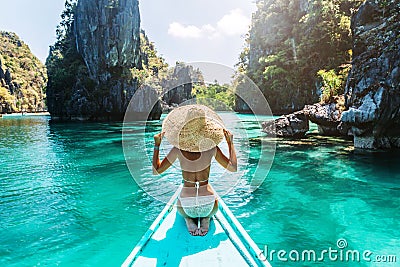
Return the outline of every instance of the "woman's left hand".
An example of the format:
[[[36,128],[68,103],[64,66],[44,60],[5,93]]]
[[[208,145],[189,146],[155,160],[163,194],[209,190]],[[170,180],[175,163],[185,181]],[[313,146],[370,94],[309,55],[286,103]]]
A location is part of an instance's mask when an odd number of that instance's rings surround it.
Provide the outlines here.
[[[229,131],[225,129],[223,129],[223,132],[226,140],[228,144],[231,144],[233,141],[233,134]]]
[[[162,139],[165,133],[163,132],[160,133],[155,135],[154,136],[155,145],[157,146],[160,146]]]

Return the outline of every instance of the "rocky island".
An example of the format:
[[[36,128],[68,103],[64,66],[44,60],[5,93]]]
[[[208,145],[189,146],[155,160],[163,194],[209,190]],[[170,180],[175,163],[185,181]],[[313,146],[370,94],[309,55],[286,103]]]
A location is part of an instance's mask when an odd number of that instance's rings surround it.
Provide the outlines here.
[[[276,134],[280,137],[303,138],[309,129],[308,120],[318,124],[319,133],[324,135],[343,136],[353,136],[355,148],[366,148],[370,149],[400,147],[400,29],[399,17],[400,13],[400,4],[396,1],[380,1],[368,0],[363,3],[353,15],[351,19],[352,45],[352,64],[344,88],[344,95],[331,97],[327,104],[323,102],[306,106],[301,110],[289,115],[285,115],[275,121],[276,125]],[[271,122],[265,122],[263,126],[266,133],[270,133],[272,129]]]
[[[70,3],[63,14],[64,21],[58,29],[60,34],[57,43],[51,47],[50,53],[46,63],[49,78],[47,91],[48,99],[48,108],[53,119],[66,120],[121,120],[132,97],[139,88],[140,76],[145,70],[147,55],[141,48],[140,14],[137,0],[130,1],[86,0],[81,0],[76,4]],[[162,110],[159,102],[153,107],[146,106],[147,101],[142,101],[135,106],[138,112],[152,110],[149,118],[159,118]],[[151,90],[143,90],[143,99],[151,98],[156,93]]]
[[[0,31],[0,114],[6,113],[25,112],[40,112],[45,110],[45,90],[47,78],[45,67],[36,56],[32,54],[28,46],[15,33]]]

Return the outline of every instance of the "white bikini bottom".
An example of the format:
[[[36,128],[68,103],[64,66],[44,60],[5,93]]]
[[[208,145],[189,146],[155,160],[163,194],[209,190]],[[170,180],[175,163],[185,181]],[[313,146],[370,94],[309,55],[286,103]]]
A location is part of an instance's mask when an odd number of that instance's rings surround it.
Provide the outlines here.
[[[208,217],[214,207],[216,197],[213,195],[205,195],[207,196],[185,197],[179,197],[180,202],[182,207],[185,212],[189,217],[194,218]]]

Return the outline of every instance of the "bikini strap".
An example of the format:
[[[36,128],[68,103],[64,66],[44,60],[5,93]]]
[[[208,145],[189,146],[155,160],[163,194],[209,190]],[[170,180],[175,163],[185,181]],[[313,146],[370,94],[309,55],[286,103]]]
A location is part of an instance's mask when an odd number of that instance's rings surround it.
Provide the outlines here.
[[[210,179],[208,179],[201,181],[195,181],[195,182],[183,179],[185,181],[190,183],[194,183],[195,184],[196,192],[196,206],[200,205],[199,204],[198,201],[198,197],[200,184],[201,182],[205,182],[209,180]],[[201,219],[199,216],[198,221],[198,228],[200,228],[200,219]]]
[[[196,206],[198,206],[198,195],[200,184],[200,182],[198,181],[195,182],[196,192]],[[198,228],[200,228],[200,216],[198,219]]]
[[[195,184],[198,183],[207,182],[209,179],[204,180],[200,181],[192,181],[184,179],[182,179],[186,182]]]

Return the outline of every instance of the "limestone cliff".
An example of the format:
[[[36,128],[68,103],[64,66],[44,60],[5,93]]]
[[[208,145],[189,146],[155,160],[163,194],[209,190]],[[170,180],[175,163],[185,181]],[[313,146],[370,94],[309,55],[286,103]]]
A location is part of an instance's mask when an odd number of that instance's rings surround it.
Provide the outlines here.
[[[187,65],[181,62],[177,62],[176,66],[174,67],[172,72],[166,78],[162,80],[161,85],[163,89],[162,98],[168,106],[178,105],[188,100],[193,98],[192,94],[193,84],[196,83],[204,83],[204,79],[201,74],[199,70],[195,70],[192,65]]]
[[[44,91],[46,84],[47,77],[44,65],[32,54],[28,46],[14,33],[0,31],[0,113],[22,112],[33,112],[44,111],[45,107],[44,100],[45,96]]]
[[[52,48],[47,63],[49,71],[48,97],[49,111],[54,119],[74,119],[87,120],[122,119],[129,102],[139,87],[139,78],[137,74],[143,69],[140,46],[140,18],[138,0],[121,0],[117,1],[103,0],[79,0],[76,5],[71,3],[68,10],[63,13],[64,21],[61,25],[67,25],[64,34]],[[152,110],[150,118],[156,118],[160,116],[160,105],[158,101],[155,107],[145,106],[146,100],[136,107],[137,112],[144,112]]]
[[[320,134],[333,135],[354,136],[354,146],[358,148],[383,148],[400,147],[400,5],[398,1],[369,0],[364,2],[353,16],[351,22],[351,27],[353,38],[353,55],[352,68],[347,79],[345,93],[344,108],[342,102],[342,96],[336,98],[335,102],[325,104],[319,103],[312,105],[308,105],[299,113],[304,115],[311,121],[317,124]],[[306,129],[300,119],[295,118],[293,114],[275,120],[277,132],[277,136],[289,137],[298,136]],[[264,123],[264,131],[268,133],[270,124]]]
[[[75,18],[74,29],[76,37],[77,50],[84,60],[88,68],[90,77],[94,80],[101,82],[106,82],[113,78],[119,78],[123,68],[141,68],[140,51],[140,18],[138,5],[138,1],[133,0],[108,1],[110,0],[80,0],[77,5]]]
[[[353,34],[353,66],[348,78],[345,93],[347,110],[342,114],[342,122],[352,127],[355,147],[364,148],[387,148],[400,146],[400,18],[400,3],[396,0],[387,1],[379,0],[367,0],[358,10],[352,19],[351,27]]]

